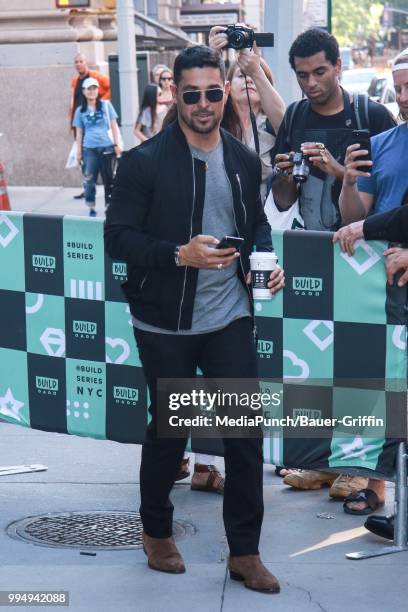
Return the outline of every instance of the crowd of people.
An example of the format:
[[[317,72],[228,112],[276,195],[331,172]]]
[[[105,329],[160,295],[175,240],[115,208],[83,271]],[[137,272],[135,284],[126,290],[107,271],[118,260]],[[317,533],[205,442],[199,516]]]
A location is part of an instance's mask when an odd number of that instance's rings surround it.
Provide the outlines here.
[[[150,568],[180,574],[186,568],[172,537],[172,506],[169,495],[174,482],[190,475],[189,457],[184,456],[185,439],[162,439],[157,434],[158,378],[193,378],[198,366],[205,376],[224,378],[257,377],[256,356],[252,335],[253,305],[248,287],[248,256],[253,244],[261,251],[271,251],[270,227],[283,227],[276,219],[296,206],[305,231],[331,231],[345,253],[353,254],[355,241],[361,237],[408,241],[406,209],[400,206],[408,202],[408,182],[405,157],[408,146],[408,49],[394,60],[392,72],[401,122],[399,126],[386,108],[363,95],[352,95],[341,87],[341,61],[337,39],[323,30],[311,29],[297,36],[289,52],[289,62],[304,96],[286,108],[270,69],[256,47],[240,50],[227,71],[221,56],[228,43],[223,26],[216,26],[210,31],[209,46],[193,46],[178,54],[173,70],[160,64],[152,72],[152,81],[146,88],[133,131],[143,144],[122,155],[112,191],[112,158],[121,154],[116,112],[110,104],[107,84],[88,68],[84,56],[74,59],[79,74],[73,83],[73,125],[83,171],[85,200],[92,215],[95,210],[95,185],[99,171],[104,181],[107,218],[105,233],[106,247],[111,256],[129,264],[129,279],[125,291],[130,305],[136,341],[150,392],[150,422],[143,447],[141,471],[141,512],[144,528],[144,544]],[[279,592],[279,582],[261,563],[258,548],[262,519],[262,439],[224,439],[226,479],[216,467],[213,456],[196,455],[191,488],[224,495],[224,520],[230,552],[229,562],[230,577],[244,582],[246,587],[267,592]],[[314,490],[328,484],[330,497],[344,499],[344,511],[349,514],[371,514],[385,502],[384,481],[346,475],[275,466],[285,485],[304,490]],[[400,271],[399,286],[408,281],[408,249],[396,245],[385,252],[388,282]],[[370,531],[393,538],[393,517],[372,516],[365,522]],[[214,249],[220,235],[245,237],[240,254],[234,248]],[[350,140],[355,130],[367,130],[371,138],[370,152]],[[278,267],[268,282],[272,295],[284,288],[284,273]],[[307,167],[307,180],[300,180],[295,172],[300,159]],[[268,199],[273,202],[273,217],[264,206]]]

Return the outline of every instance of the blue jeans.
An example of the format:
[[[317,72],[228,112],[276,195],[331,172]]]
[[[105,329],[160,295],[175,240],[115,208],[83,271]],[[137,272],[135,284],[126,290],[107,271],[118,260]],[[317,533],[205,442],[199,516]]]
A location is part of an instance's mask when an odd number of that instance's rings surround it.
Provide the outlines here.
[[[113,176],[113,170],[114,154],[113,147],[107,147],[89,148],[83,147],[83,159],[84,163],[83,170],[83,183],[85,195],[85,201],[88,206],[95,207],[96,185],[97,179],[99,174],[101,175],[104,187],[105,197],[105,206],[108,202],[112,188]]]

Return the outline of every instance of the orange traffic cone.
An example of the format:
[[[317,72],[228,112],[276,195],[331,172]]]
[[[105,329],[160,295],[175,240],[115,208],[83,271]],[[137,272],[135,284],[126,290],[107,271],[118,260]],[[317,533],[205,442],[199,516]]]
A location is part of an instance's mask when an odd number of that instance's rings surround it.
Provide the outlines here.
[[[5,210],[10,211],[11,209],[9,198],[7,190],[7,185],[6,181],[4,177],[4,165],[0,160],[0,211]]]

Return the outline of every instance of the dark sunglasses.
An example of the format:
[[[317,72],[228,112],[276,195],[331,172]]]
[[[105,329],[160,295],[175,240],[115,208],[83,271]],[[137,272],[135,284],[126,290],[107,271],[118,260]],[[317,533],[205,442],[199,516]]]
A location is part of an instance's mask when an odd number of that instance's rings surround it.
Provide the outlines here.
[[[186,105],[192,105],[196,104],[200,101],[202,92],[204,93],[207,100],[212,103],[219,102],[223,99],[224,94],[224,90],[220,88],[211,88],[213,89],[202,90],[186,91],[182,93],[183,100]]]
[[[174,79],[171,77],[164,77],[160,78],[160,81],[171,81]]]

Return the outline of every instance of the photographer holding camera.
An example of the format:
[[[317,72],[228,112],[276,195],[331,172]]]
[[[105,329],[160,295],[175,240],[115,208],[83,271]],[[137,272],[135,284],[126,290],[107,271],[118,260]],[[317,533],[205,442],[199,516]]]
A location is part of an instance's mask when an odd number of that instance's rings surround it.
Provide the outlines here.
[[[311,29],[299,35],[292,45],[289,54],[290,63],[305,98],[289,106],[278,134],[275,149],[275,175],[272,185],[273,197],[278,208],[285,211],[298,199],[306,230],[334,231],[340,226],[341,218],[338,203],[344,172],[343,165],[346,149],[350,142],[353,130],[369,129],[371,136],[395,127],[395,121],[385,107],[368,99],[366,95],[350,95],[340,86],[341,62],[338,44],[333,36],[319,29]]]
[[[271,153],[275,144],[276,136],[282,121],[285,110],[285,103],[274,86],[272,74],[268,65],[260,56],[256,41],[265,46],[273,44],[273,36],[266,34],[255,34],[252,30],[239,24],[232,27],[214,26],[211,30],[209,36],[209,46],[214,49],[220,51],[227,48],[234,48],[237,52],[237,60],[231,63],[227,75],[227,79],[231,85],[230,93],[226,104],[222,126],[250,148],[258,153],[262,166],[262,176],[261,195],[263,199],[266,194],[268,180],[272,173],[272,160]],[[251,120],[251,110],[254,116]]]

